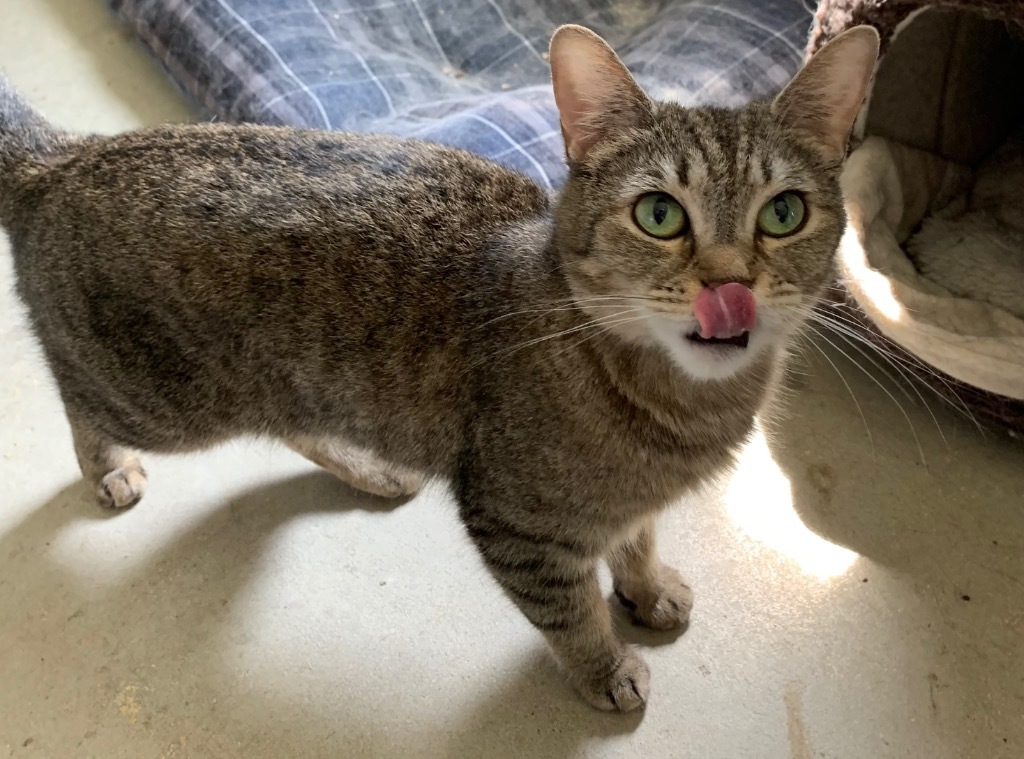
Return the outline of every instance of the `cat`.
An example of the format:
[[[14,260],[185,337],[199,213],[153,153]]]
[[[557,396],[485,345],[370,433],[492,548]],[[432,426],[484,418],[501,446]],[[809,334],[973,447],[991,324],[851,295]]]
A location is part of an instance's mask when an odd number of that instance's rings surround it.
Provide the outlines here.
[[[656,556],[654,519],[662,509],[728,468],[780,375],[787,345],[834,276],[833,259],[845,221],[838,180],[851,128],[878,56],[878,35],[866,26],[847,31],[813,57],[776,99],[734,111],[651,101],[603,39],[581,26],[564,26],[553,34],[549,56],[570,174],[561,193],[553,197],[527,177],[457,149],[387,137],[244,125],[173,125],[108,137],[69,135],[50,126],[6,85],[0,88],[0,220],[11,238],[17,286],[64,402],[81,470],[105,507],[126,508],[140,500],[148,480],[137,451],[189,452],[244,434],[280,439],[353,486],[385,497],[413,494],[431,477],[449,481],[468,535],[500,586],[545,637],[573,687],[599,709],[629,711],[647,703],[648,665],[616,635],[597,577],[598,561],[611,565],[614,592],[637,623],[662,630],[687,625],[693,596],[680,575]]]

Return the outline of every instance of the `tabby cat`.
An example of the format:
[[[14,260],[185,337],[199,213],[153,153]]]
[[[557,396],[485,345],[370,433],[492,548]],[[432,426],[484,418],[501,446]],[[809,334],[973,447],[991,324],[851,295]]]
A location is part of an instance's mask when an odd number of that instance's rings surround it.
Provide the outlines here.
[[[653,519],[663,508],[729,466],[778,376],[788,341],[831,279],[844,217],[837,181],[852,125],[877,58],[878,35],[866,26],[848,31],[814,57],[775,101],[735,110],[685,107],[649,100],[602,38],[579,26],[564,26],[551,39],[550,60],[570,177],[556,199],[525,177],[458,149],[387,137],[241,125],[167,125],[112,137],[74,136],[51,127],[5,84],[0,87],[0,220],[12,240],[17,286],[64,401],[81,470],[107,508],[129,508],[141,498],[148,478],[136,451],[187,452],[245,434],[281,440],[353,486],[385,497],[412,494],[430,477],[450,481],[466,530],[498,583],[548,641],[574,687],[598,709],[629,711],[647,702],[650,672],[642,658],[616,635],[596,574],[599,559],[610,563],[616,594],[637,623],[663,630],[687,624],[693,595],[678,573],[658,560]]]

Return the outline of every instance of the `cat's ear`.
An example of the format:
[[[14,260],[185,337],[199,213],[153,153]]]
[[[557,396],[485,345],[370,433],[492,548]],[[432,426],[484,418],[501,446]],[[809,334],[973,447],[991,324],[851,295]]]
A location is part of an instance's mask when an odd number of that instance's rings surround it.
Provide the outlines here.
[[[872,26],[858,26],[840,34],[814,55],[774,101],[773,108],[782,124],[808,138],[818,147],[829,162],[835,164],[843,160],[853,125],[865,97],[879,52],[879,35]]]
[[[567,25],[558,28],[552,37],[549,56],[555,101],[558,108],[567,155],[571,161],[581,161],[593,146],[612,134],[650,122],[653,116],[653,104],[633,78],[617,55],[600,36],[581,26]]]

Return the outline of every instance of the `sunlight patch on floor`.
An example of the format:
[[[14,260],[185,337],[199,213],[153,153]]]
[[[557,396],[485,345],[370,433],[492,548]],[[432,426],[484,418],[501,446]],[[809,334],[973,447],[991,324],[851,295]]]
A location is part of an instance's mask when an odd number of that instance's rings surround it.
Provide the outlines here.
[[[796,562],[805,573],[823,580],[842,575],[852,566],[858,555],[847,548],[831,543],[806,527],[794,508],[791,485],[789,479],[772,457],[765,435],[759,428],[750,444],[741,453],[736,471],[728,485],[725,497],[727,512],[734,523],[745,535]]]

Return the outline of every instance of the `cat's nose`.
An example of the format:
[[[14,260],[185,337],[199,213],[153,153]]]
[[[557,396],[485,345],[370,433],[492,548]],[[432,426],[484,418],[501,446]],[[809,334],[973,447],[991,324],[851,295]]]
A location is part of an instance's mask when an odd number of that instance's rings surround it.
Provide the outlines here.
[[[749,288],[754,283],[750,265],[750,253],[738,245],[717,244],[709,246],[698,254],[695,275],[705,287],[714,288],[731,283],[737,283]]]

